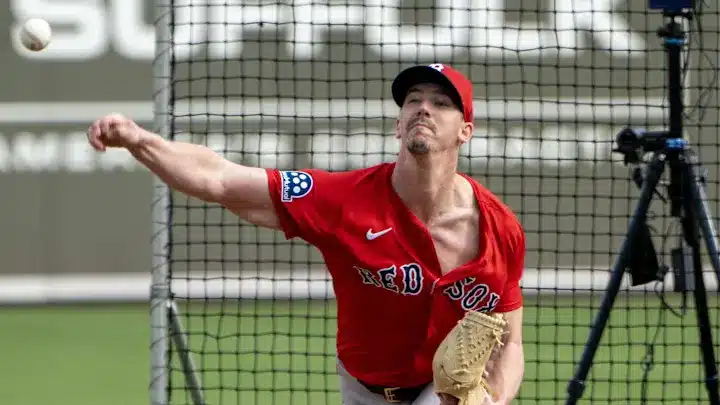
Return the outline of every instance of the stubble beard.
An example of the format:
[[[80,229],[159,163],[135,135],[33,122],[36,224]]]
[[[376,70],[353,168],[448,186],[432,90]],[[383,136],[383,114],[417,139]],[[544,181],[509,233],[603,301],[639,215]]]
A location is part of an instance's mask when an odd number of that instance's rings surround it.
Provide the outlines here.
[[[406,147],[409,152],[414,155],[422,155],[426,154],[430,152],[430,148],[428,140],[422,135],[417,133],[417,129],[413,129],[411,125],[409,130],[410,134],[409,140],[407,142]]]
[[[411,139],[407,144],[407,149],[411,154],[418,155],[423,155],[429,153],[429,146],[427,142],[423,139]]]

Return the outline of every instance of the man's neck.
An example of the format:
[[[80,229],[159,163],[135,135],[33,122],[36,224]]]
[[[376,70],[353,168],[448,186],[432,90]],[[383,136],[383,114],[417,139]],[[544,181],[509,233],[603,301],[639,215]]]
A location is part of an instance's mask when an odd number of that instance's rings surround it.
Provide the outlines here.
[[[392,176],[392,184],[396,192],[412,212],[425,224],[432,222],[436,217],[452,208],[455,202],[455,176],[457,168],[457,158],[453,156],[428,154],[418,156],[407,153],[401,153],[398,157]]]

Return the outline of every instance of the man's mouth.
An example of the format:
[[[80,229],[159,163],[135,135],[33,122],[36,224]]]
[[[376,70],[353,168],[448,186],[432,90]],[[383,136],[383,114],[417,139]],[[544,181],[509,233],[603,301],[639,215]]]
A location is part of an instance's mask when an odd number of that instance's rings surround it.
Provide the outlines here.
[[[430,129],[431,129],[430,125],[426,123],[420,122],[415,122],[417,123],[413,123],[410,127],[410,129],[417,127],[424,127]]]

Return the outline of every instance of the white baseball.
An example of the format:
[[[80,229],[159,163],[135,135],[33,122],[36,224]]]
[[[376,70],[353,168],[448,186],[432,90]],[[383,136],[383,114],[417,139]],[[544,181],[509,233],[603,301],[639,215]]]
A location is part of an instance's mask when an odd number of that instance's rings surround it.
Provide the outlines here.
[[[20,40],[24,47],[32,51],[38,51],[42,50],[48,46],[51,40],[52,32],[50,25],[44,19],[36,18],[30,18],[22,26],[19,34]]]

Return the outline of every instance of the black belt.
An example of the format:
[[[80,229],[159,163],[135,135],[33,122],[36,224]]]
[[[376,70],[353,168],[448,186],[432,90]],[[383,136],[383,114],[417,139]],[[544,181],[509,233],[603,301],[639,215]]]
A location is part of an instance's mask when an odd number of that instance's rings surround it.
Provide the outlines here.
[[[385,400],[392,403],[407,402],[413,402],[427,386],[425,385],[414,387],[391,387],[367,384],[361,381],[359,382],[371,392],[383,396]]]

